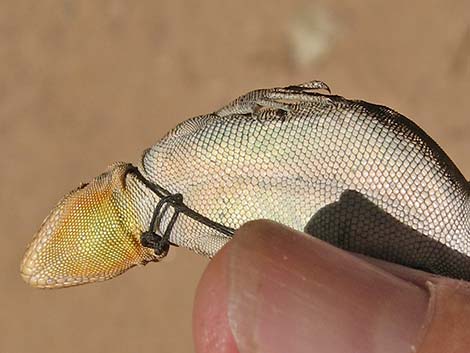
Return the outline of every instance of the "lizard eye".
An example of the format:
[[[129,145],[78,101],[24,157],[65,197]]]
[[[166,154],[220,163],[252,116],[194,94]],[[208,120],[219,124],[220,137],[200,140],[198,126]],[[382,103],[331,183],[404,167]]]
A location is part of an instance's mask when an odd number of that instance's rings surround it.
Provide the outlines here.
[[[143,247],[140,243],[140,236],[142,229],[130,196],[125,186],[125,177],[130,165],[121,163],[113,166],[106,172],[97,177],[88,184],[84,184],[64,197],[47,217],[34,237],[25,254],[21,266],[21,275],[26,282],[35,287],[46,288],[58,288],[105,280],[117,276],[133,266],[156,260],[153,250]]]

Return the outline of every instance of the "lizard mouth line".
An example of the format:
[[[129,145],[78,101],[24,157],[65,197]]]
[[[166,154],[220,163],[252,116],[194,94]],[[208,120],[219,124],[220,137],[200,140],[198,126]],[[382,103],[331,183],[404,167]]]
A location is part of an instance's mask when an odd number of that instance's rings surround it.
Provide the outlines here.
[[[167,253],[171,244],[170,240],[170,235],[179,215],[182,214],[195,220],[196,221],[229,237],[233,236],[235,229],[226,226],[210,219],[201,214],[184,204],[182,195],[178,193],[172,194],[161,186],[145,178],[137,167],[133,167],[127,171],[133,175],[160,198],[153,212],[150,224],[148,230],[142,233],[140,239],[142,246],[153,249],[158,257],[164,257]],[[173,207],[174,211],[162,235],[157,234],[155,230],[159,229],[164,214],[169,207]]]

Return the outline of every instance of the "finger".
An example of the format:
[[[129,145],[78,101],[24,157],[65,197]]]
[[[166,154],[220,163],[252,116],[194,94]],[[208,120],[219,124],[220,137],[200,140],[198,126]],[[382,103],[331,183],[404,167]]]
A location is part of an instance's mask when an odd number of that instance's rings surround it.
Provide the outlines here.
[[[228,266],[226,262],[229,258],[230,249],[232,240],[214,257],[205,271],[199,283],[196,294],[193,312],[193,333],[196,351],[199,353],[239,353],[236,345],[229,325],[227,313],[228,301],[228,295],[227,288],[229,287],[227,274]]]
[[[428,297],[426,290],[410,282],[397,277],[370,263],[312,237],[269,221],[249,222],[239,230],[234,239],[211,262],[201,281],[195,303],[194,329],[196,346],[198,352],[311,352],[409,352],[417,344],[427,307]]]

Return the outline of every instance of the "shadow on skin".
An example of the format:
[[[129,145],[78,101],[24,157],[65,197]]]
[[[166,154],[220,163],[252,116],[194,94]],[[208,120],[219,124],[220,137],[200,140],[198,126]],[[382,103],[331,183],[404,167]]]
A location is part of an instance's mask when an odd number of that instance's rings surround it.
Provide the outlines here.
[[[352,190],[344,191],[339,200],[324,207],[314,214],[306,226],[304,231],[343,249],[422,270],[440,275],[461,279],[470,280],[470,257],[466,256],[402,223],[369,200],[360,193]]]

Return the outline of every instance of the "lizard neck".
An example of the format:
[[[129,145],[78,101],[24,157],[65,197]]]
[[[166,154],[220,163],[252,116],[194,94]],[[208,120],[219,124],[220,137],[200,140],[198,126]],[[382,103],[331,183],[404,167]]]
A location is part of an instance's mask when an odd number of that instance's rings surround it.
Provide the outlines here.
[[[157,224],[155,229],[150,229],[155,210],[162,198],[170,195],[169,192],[158,185],[149,181],[137,168],[127,174],[126,179],[126,187],[129,192],[131,202],[135,207],[142,233],[150,230],[155,232],[161,236],[167,228],[170,222],[171,217],[174,213],[174,209],[163,207],[160,222]],[[170,242],[175,243],[178,238],[177,230],[172,225],[172,230],[170,233]]]
[[[136,212],[142,232],[149,230],[150,225],[154,210],[161,198],[152,190],[148,186],[140,176],[133,172],[129,172],[126,176],[126,189],[129,190],[129,195],[131,203],[135,206],[137,212]]]

